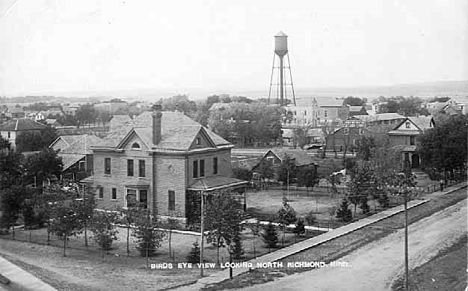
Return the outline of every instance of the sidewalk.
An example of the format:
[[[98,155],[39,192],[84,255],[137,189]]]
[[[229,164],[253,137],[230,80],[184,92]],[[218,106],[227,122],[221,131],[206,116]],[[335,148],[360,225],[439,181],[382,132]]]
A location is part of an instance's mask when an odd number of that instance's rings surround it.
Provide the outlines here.
[[[21,290],[48,291],[52,291],[57,290],[39,279],[22,269],[0,256],[0,274],[2,275],[11,281],[9,285],[0,284],[0,290]]]
[[[386,210],[336,229],[331,230],[326,233],[292,245],[251,260],[245,263],[251,263],[254,269],[258,263],[268,263],[278,261],[302,251],[313,247],[342,236],[389,217],[404,211],[404,205],[399,205],[399,206]],[[209,285],[219,283],[228,279],[229,279],[229,269],[225,269],[209,276],[201,278],[194,284],[180,287],[172,290],[182,291],[198,290]],[[448,187],[442,191],[438,191],[430,194],[424,195],[425,200],[414,200],[408,202],[408,209],[412,208],[427,202],[432,198],[438,197],[466,187],[467,187],[467,182],[463,182],[456,185]],[[250,268],[235,268],[231,271],[233,272],[233,277],[248,272]]]

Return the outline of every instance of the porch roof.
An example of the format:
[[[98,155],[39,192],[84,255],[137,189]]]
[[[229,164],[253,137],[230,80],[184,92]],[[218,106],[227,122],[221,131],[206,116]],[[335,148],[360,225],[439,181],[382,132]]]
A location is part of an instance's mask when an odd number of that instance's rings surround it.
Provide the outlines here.
[[[224,189],[244,185],[249,182],[241,180],[235,178],[220,176],[211,176],[213,177],[203,178],[198,180],[191,184],[187,189],[191,191],[211,191]]]

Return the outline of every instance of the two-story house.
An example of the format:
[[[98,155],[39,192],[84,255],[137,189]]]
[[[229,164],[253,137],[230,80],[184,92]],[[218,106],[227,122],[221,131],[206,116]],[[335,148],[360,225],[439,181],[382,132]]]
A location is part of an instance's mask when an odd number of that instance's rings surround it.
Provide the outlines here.
[[[429,129],[435,127],[435,123],[432,116],[420,116],[418,117],[408,117],[395,127],[392,131],[388,132],[388,134],[390,141],[394,147],[393,148],[401,152],[402,158],[402,162],[407,163],[413,168],[420,168],[420,157],[417,151],[417,137],[424,132]]]
[[[233,145],[191,119],[180,112],[162,112],[161,107],[156,105],[153,112],[145,112],[133,119],[132,128],[124,127],[119,130],[109,134],[101,143],[91,147],[94,157],[94,175],[86,178],[84,182],[92,183],[97,192],[97,204],[99,208],[114,210],[118,208],[137,207],[149,208],[151,213],[161,218],[174,217],[188,224],[192,224],[200,219],[199,214],[200,195],[207,192],[237,189],[242,193],[246,182],[231,177],[231,149]]]
[[[22,118],[24,119],[13,119],[1,124],[0,125],[0,132],[1,136],[9,141],[11,145],[12,150],[16,149],[16,140],[19,135],[25,132],[34,132],[40,135],[40,131],[46,128],[47,126],[43,124],[37,122],[33,120]]]

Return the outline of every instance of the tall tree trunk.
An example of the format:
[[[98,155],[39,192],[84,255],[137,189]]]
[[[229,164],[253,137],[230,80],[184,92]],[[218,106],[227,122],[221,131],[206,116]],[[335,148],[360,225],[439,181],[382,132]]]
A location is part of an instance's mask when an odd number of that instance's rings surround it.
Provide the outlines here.
[[[63,250],[63,257],[66,257],[66,247],[67,237],[68,236],[64,235],[64,239]]]
[[[128,257],[130,253],[129,244],[129,240],[130,232],[129,234],[130,230],[130,223],[127,228],[127,257]]]

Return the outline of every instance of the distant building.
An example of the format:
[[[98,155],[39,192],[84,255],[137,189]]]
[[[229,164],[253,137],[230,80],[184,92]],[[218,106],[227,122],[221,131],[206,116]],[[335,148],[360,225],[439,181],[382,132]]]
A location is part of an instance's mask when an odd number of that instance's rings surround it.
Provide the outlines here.
[[[349,116],[364,115],[368,115],[367,111],[366,110],[365,106],[349,106]]]
[[[45,120],[45,123],[50,126],[54,127],[58,127],[63,126],[56,120],[58,119],[49,119],[49,118]]]
[[[25,112],[22,107],[11,106],[13,107],[8,107],[8,117],[12,119],[16,119],[25,118]]]
[[[72,105],[66,105],[62,106],[62,110],[65,115],[69,115],[73,116],[76,115],[76,111],[81,107],[78,105],[70,104]]]
[[[365,135],[369,134],[368,130],[362,127],[341,127],[333,132],[332,134],[328,135],[326,139],[327,141],[327,150],[354,152],[356,145],[356,141]]]
[[[13,119],[1,124],[0,125],[0,133],[2,137],[8,140],[11,144],[11,149],[16,149],[16,140],[19,135],[25,132],[35,132],[39,134],[41,130],[45,129],[47,126],[43,124],[37,122],[33,120],[22,118],[24,119]]]

